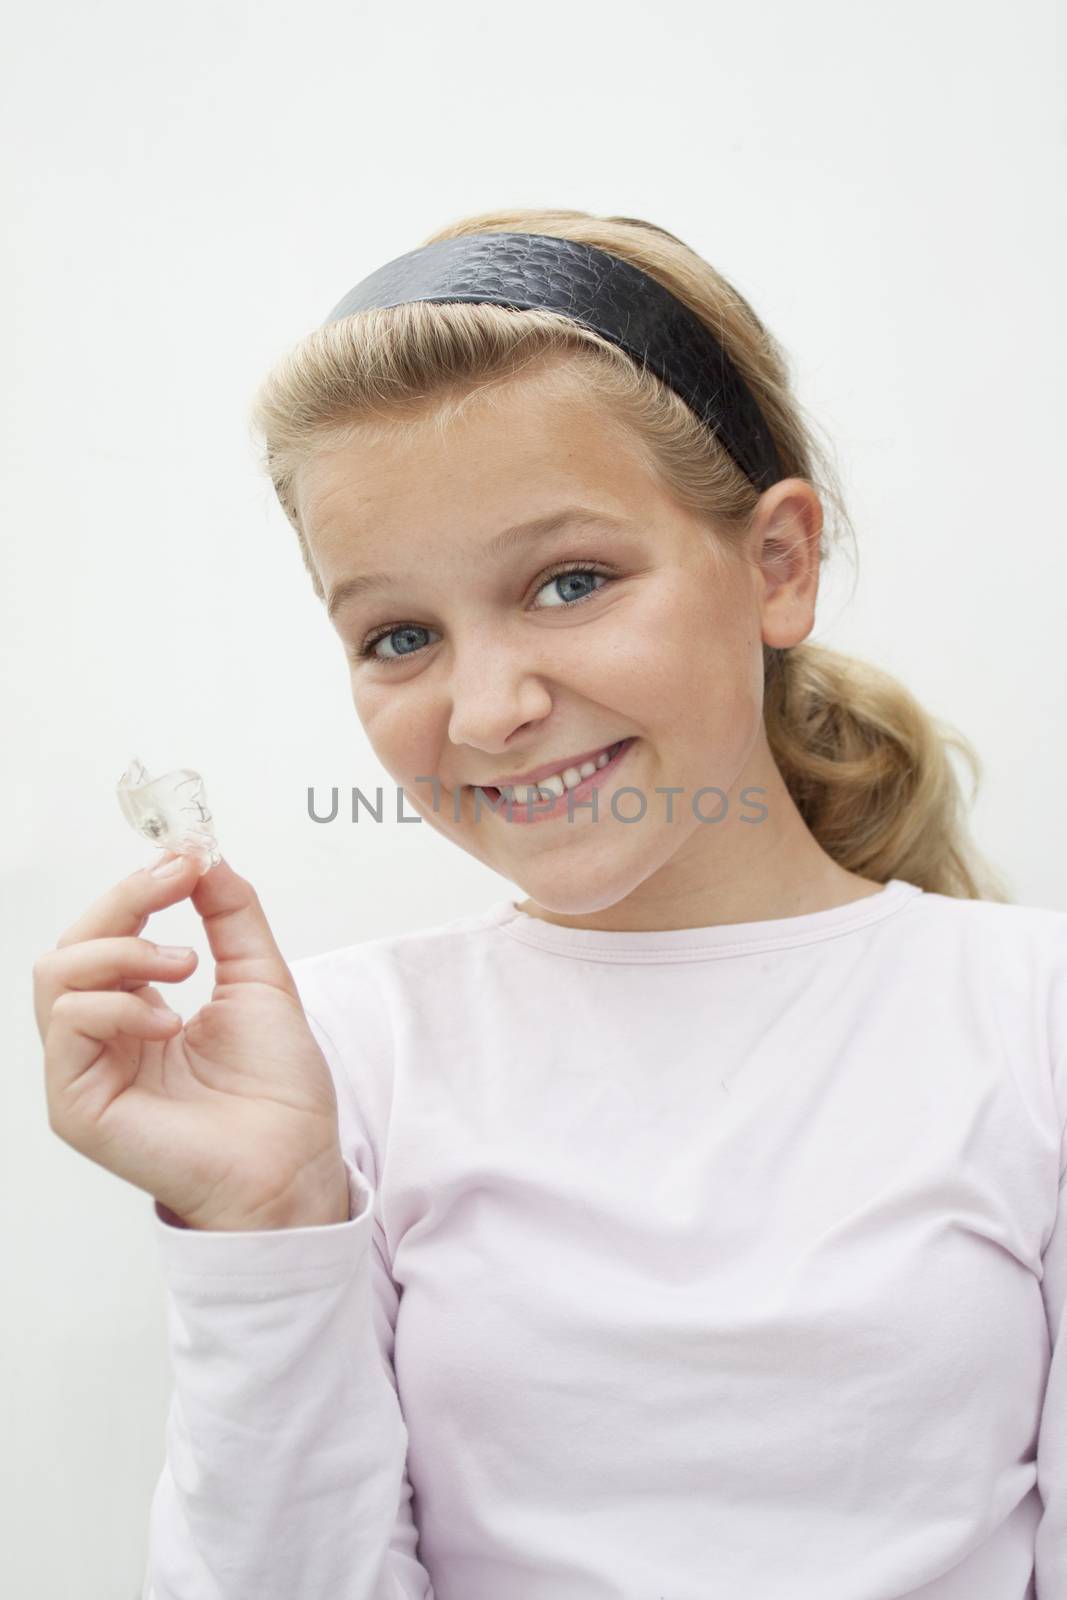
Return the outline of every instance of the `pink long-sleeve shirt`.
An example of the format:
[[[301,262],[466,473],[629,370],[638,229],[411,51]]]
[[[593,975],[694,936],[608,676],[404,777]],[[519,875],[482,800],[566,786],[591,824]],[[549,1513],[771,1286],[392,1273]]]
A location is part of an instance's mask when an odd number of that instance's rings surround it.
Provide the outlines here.
[[[185,1231],[154,1215],[167,1289],[174,1388],[151,1520],[146,1600],[1043,1600],[1067,1600],[1067,1203],[1067,912],[942,897],[895,878],[879,893],[844,907],[766,922],[640,933],[562,929],[518,911],[510,899],[441,926],[361,943],[290,963],[336,1085],[353,1215],[337,1225],[245,1233]]]

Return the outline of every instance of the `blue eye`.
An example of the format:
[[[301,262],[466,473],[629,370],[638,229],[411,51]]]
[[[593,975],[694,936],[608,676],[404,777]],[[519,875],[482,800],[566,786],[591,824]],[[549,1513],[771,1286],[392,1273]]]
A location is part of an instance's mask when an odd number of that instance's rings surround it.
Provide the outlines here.
[[[402,648],[391,655],[378,655],[375,648],[379,643],[396,639],[411,641],[412,636],[431,634],[433,630],[415,624],[396,624],[389,628],[382,629],[366,640],[357,653],[359,659],[370,660],[380,664],[391,664],[408,659],[420,652],[417,643],[410,648]],[[606,583],[611,581],[611,575],[596,565],[570,563],[553,569],[541,580],[537,593],[566,577],[599,577]],[[534,609],[571,608],[593,597],[604,584],[569,597],[557,593],[557,599]]]
[[[566,586],[563,580],[577,578],[589,578],[604,575],[591,568],[572,567],[554,575],[542,584],[541,588],[549,588],[552,584]],[[572,605],[585,598],[596,590],[590,590],[583,593],[579,593],[568,598],[562,597],[559,603],[563,605]]]
[[[377,635],[363,646],[359,652],[360,657],[383,661],[402,660],[407,655],[416,653],[416,649],[402,650],[399,654],[384,657],[373,654],[376,645],[381,641],[407,637],[409,640],[412,635],[425,634],[431,631],[416,625],[405,625],[390,630],[386,633]]]

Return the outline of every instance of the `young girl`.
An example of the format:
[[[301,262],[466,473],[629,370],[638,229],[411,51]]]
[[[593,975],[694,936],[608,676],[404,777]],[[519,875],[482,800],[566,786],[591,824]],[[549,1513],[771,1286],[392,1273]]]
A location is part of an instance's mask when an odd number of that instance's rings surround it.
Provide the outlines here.
[[[270,374],[255,403],[268,471],[346,657],[357,715],[404,803],[524,893],[431,929],[371,940],[286,965],[252,886],[223,862],[201,875],[179,855],[111,889],[36,965],[51,1126],[65,1140],[152,1195],[165,1272],[175,1385],[150,1527],[148,1600],[1060,1600],[1067,1595],[1067,1237],[1063,1195],[1067,1076],[1067,913],[1013,905],[967,844],[949,746],[974,756],[889,677],[811,643],[830,480],[790,388],[783,353],[742,296],[677,237],[636,219],[540,210],[469,217],[365,280]],[[153,985],[187,977],[195,961],[140,937],[151,914],[188,896],[203,919],[218,978],[211,1002],[183,1026]]]

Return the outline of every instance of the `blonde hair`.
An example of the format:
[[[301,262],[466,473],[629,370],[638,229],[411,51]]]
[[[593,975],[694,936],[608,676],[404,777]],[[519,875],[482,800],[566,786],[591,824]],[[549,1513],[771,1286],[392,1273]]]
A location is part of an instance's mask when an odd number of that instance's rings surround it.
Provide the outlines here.
[[[760,492],[677,394],[606,339],[557,313],[484,304],[419,302],[364,311],[316,329],[282,357],[255,394],[250,421],[264,445],[260,459],[296,536],[317,596],[326,599],[303,532],[296,500],[297,473],[318,452],[342,447],[348,437],[445,426],[474,394],[485,395],[526,369],[569,375],[627,429],[672,496],[707,521],[728,548],[743,539]],[[1010,897],[1002,881],[978,855],[966,832],[961,791],[949,754],[955,749],[969,766],[976,794],[982,765],[966,738],[931,717],[899,680],[865,662],[812,642],[781,649],[764,646],[764,720],[769,747],[795,804],[819,845],[844,869],[883,883],[896,876],[935,894],[1003,901]],[[855,540],[833,468],[791,386],[787,356],[741,294],[678,237],[639,218],[597,217],[578,210],[532,210],[475,214],[440,228],[422,243],[496,231],[549,234],[603,248],[657,279],[714,331],[752,391],[777,445],[784,475],[813,483],[827,516],[821,538],[821,561],[842,530]]]

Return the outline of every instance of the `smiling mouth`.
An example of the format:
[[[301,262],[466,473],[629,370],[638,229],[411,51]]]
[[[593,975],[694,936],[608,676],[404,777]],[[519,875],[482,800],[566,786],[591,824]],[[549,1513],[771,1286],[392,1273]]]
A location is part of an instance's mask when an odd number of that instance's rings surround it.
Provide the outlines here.
[[[605,748],[606,760],[571,789],[565,787],[558,796],[552,791],[543,798],[536,798],[538,785],[527,786],[532,792],[529,799],[511,798],[495,786],[471,786],[476,798],[481,795],[490,805],[492,815],[507,824],[524,824],[546,822],[565,814],[570,815],[572,806],[586,804],[590,793],[611,780],[637,738],[631,736]]]
[[[543,793],[539,783],[511,785],[511,797],[515,804],[524,803],[514,792],[519,789],[535,804],[546,804],[567,794],[568,786],[564,784],[562,795],[557,797],[553,790],[545,789]],[[624,747],[633,741],[631,737],[605,747],[593,759],[598,764],[595,771],[580,778],[579,783],[569,787],[576,790],[586,783],[615,759]],[[497,785],[477,785],[473,786],[494,803],[502,798],[509,798]],[[562,779],[562,772],[568,770],[565,766],[552,776]],[[534,798],[540,794],[541,799]]]

